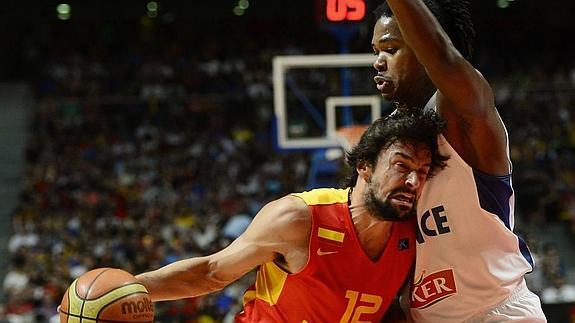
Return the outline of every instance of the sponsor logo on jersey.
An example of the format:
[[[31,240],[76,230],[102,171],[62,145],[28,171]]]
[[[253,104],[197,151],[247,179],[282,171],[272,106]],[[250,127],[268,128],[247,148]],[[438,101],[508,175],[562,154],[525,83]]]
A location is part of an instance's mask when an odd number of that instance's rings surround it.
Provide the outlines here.
[[[403,238],[405,239],[399,239],[398,242],[398,250],[400,251],[409,249],[409,239],[407,238]]]
[[[414,308],[423,309],[452,296],[457,293],[453,270],[451,269],[447,269],[430,274],[426,276],[424,271],[412,286],[411,295],[411,307]]]
[[[425,242],[425,238],[429,237],[433,237],[449,233],[451,232],[449,225],[447,213],[443,205],[440,205],[429,210],[424,213],[421,217],[418,222],[416,233],[417,242],[421,244]]]
[[[322,256],[338,253],[338,251],[325,251],[320,248],[317,249],[317,254],[318,256]]]

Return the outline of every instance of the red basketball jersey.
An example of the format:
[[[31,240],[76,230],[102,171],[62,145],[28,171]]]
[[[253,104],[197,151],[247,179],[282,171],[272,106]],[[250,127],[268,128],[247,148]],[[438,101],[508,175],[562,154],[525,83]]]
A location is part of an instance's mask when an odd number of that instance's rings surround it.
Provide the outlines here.
[[[272,262],[260,266],[254,286],[247,290],[244,296],[244,311],[237,315],[236,322],[306,322],[313,323],[336,322],[379,322],[410,271],[415,257],[415,223],[411,221],[393,223],[391,235],[379,260],[373,261],[367,256],[361,246],[352,223],[348,205],[348,190],[328,189],[318,189],[294,195],[303,199],[309,206],[312,212],[312,228],[309,247],[309,261],[299,273],[289,274]]]

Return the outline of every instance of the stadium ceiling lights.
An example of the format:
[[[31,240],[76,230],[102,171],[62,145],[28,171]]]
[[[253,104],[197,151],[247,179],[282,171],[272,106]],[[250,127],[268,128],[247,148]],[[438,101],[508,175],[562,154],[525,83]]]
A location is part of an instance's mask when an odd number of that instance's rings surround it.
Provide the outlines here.
[[[146,4],[147,14],[147,16],[151,18],[156,18],[158,15],[159,4],[155,1],[151,1]]]
[[[509,7],[515,0],[497,0],[497,7],[501,9],[505,9]]]
[[[234,8],[233,11],[236,16],[242,16],[249,7],[250,4],[248,0],[239,0],[237,4]]]
[[[58,19],[63,20],[69,20],[71,17],[71,7],[69,4],[65,3],[61,3],[56,6],[56,10]]]

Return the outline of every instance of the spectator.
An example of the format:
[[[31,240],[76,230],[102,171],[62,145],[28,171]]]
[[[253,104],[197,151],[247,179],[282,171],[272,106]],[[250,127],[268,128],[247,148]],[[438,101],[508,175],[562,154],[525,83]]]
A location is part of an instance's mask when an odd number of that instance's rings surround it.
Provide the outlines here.
[[[559,276],[563,277],[566,273],[565,265],[559,255],[557,247],[554,243],[546,243],[544,246],[544,253],[540,264],[547,283],[547,285],[552,283],[555,277]]]
[[[575,285],[567,283],[565,277],[560,274],[556,274],[552,279],[552,285],[544,289],[541,295],[542,301],[545,304],[574,303],[575,303]]]

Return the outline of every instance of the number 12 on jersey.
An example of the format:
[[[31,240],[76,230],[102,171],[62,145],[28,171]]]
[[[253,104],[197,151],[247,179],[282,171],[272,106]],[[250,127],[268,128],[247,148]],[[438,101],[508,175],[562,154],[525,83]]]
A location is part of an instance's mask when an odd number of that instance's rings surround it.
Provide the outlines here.
[[[382,304],[383,300],[381,296],[377,295],[369,294],[351,290],[347,290],[345,296],[348,300],[347,308],[345,312],[340,320],[340,323],[351,323],[370,322],[368,321],[361,321],[361,314],[372,314],[378,312]],[[359,301],[361,305],[357,303]]]

